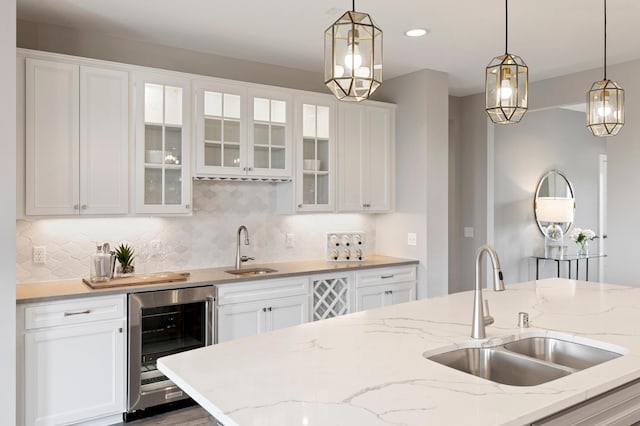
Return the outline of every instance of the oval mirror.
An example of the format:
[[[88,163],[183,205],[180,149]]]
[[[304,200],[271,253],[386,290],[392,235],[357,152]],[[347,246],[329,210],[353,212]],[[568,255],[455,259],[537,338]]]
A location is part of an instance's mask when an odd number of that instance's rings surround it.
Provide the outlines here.
[[[564,235],[567,235],[572,226],[575,213],[575,195],[573,186],[564,174],[556,170],[551,170],[542,176],[538,183],[535,194],[534,205],[534,214],[538,227],[543,235],[545,235],[545,230],[554,223],[558,224],[561,228]]]

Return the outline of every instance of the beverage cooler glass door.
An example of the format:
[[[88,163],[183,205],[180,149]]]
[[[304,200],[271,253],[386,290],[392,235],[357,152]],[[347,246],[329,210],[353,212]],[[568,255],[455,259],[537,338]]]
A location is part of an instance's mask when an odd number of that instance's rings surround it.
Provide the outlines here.
[[[210,345],[213,341],[213,311],[215,291],[213,287],[192,288],[129,294],[129,379],[128,412],[188,398],[182,391],[157,369],[156,360],[161,357]]]

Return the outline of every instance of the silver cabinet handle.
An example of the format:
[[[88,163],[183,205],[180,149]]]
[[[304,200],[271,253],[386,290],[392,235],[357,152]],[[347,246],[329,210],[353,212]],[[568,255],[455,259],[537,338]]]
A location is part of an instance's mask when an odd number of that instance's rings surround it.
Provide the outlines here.
[[[78,204],[74,204],[73,207],[74,210],[78,210],[79,209],[79,205]]]
[[[267,308],[265,307],[262,308],[263,312],[267,312]]]
[[[391,275],[385,275],[381,276],[381,279],[386,279],[395,277],[394,276],[394,274],[389,274]]]
[[[190,204],[185,204],[185,208],[188,209],[190,208]]]
[[[393,293],[392,290],[388,290],[383,293],[387,294],[392,294]]]
[[[303,204],[298,204],[298,208],[302,208],[303,206]]]
[[[269,307],[268,310],[270,313],[272,311],[272,307]]]
[[[87,310],[74,312],[64,312],[64,316],[66,317],[70,316],[79,315],[90,314],[92,310],[88,309]]]
[[[248,169],[249,171],[253,171],[253,167],[249,167]]]
[[[84,203],[81,207],[82,210],[86,210],[87,209],[87,205],[85,204]]]

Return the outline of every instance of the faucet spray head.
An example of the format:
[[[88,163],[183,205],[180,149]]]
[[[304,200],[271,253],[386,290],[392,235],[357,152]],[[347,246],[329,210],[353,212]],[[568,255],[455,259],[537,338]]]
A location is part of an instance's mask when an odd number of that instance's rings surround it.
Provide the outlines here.
[[[502,272],[500,268],[496,268],[498,269],[494,269],[494,291],[504,291],[505,289]]]
[[[247,245],[251,244],[250,243],[250,242],[249,238],[247,234],[245,234],[245,240],[244,244]]]

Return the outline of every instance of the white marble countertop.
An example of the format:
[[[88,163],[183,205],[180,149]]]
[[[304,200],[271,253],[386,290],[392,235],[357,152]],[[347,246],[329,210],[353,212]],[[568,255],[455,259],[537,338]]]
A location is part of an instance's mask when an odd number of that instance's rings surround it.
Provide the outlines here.
[[[474,341],[470,339],[473,291],[386,307],[307,324],[161,358],[157,364],[163,372],[226,426],[310,425],[425,425],[429,424],[520,425],[529,423],[640,377],[640,289],[562,279],[550,279],[508,286],[505,292],[483,291],[496,322],[487,328],[487,341]],[[489,344],[520,335],[540,335],[564,333],[574,336],[577,341],[597,341],[599,346],[624,352],[625,356],[538,386],[518,387],[493,383],[424,359],[423,353],[463,345]],[[529,312],[531,328],[519,329],[516,325],[519,311]]]

